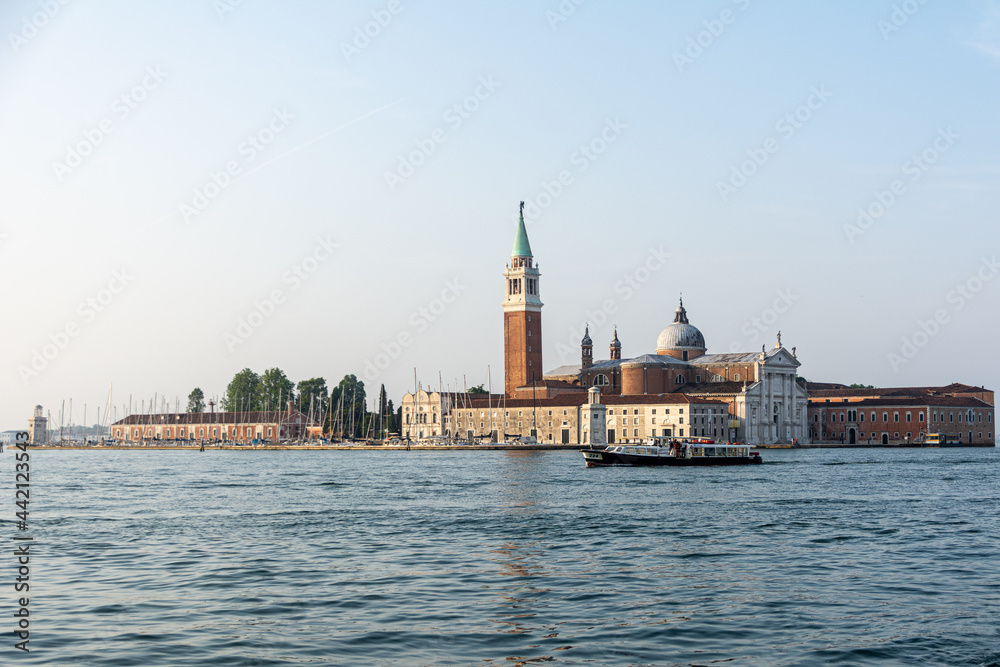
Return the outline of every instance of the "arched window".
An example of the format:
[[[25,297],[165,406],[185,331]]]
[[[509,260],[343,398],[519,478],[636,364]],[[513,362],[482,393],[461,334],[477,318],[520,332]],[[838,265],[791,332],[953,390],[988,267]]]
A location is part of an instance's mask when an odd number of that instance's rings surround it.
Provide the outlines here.
[[[685,380],[684,376],[682,375],[677,375],[676,379],[675,380],[675,384],[684,384]]]
[[[607,376],[603,374],[598,374],[594,379],[593,386],[600,387],[609,385],[609,382]]]

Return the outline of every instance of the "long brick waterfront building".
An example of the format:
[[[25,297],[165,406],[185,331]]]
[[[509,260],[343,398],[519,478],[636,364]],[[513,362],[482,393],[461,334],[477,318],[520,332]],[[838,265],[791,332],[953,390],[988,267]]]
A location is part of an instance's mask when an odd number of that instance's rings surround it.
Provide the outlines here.
[[[111,436],[118,443],[154,443],[160,441],[192,441],[196,442],[223,441],[247,444],[255,442],[279,442],[303,439],[318,434],[319,426],[312,423],[305,414],[290,407],[284,411],[220,412],[145,414],[133,414],[111,425]]]

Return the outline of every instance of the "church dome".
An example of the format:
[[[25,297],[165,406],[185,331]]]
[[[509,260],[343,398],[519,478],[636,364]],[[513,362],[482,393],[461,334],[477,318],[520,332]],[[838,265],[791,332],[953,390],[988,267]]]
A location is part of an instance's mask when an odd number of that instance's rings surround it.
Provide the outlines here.
[[[657,354],[664,355],[679,351],[697,351],[696,357],[704,353],[706,346],[704,337],[700,330],[688,322],[686,311],[682,299],[675,313],[674,322],[661,331],[657,340],[656,350]]]

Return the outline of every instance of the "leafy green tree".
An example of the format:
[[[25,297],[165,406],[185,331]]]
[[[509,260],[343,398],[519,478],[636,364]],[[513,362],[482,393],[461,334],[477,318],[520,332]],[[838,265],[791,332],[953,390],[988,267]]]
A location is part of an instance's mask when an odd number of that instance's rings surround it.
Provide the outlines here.
[[[386,420],[387,418],[386,431],[390,433],[398,431],[398,424],[396,418],[396,412],[393,405],[393,402],[390,398],[387,405],[387,413]]]
[[[875,389],[874,385],[860,384],[856,383],[852,383],[849,387],[855,389]]]
[[[333,388],[330,398],[332,409],[336,414],[336,421],[343,425],[344,435],[360,435],[361,428],[366,412],[366,395],[363,381],[358,380],[354,374],[345,375],[337,386]]]
[[[481,385],[474,386],[468,389],[468,394],[486,394],[489,392],[485,388],[483,384],[479,384]]]
[[[385,433],[390,430],[391,414],[389,407],[389,403],[384,385],[383,383],[380,388],[376,411],[374,414],[376,431],[376,437],[384,437]]]
[[[227,387],[224,404],[224,411],[255,411],[261,409],[260,394],[261,378],[249,368],[245,368],[237,373]]]
[[[267,370],[261,375],[259,391],[260,397],[259,403],[263,409],[274,411],[283,411],[289,400],[295,401],[294,390],[294,384],[287,377],[283,371],[276,367]]]
[[[317,420],[329,412],[329,391],[326,382],[324,378],[311,378],[313,379],[298,381],[297,389],[299,400],[300,410],[308,414],[311,400],[314,417]]]
[[[206,405],[204,399],[204,393],[200,388],[196,387],[188,396],[187,413],[199,413],[204,412]]]

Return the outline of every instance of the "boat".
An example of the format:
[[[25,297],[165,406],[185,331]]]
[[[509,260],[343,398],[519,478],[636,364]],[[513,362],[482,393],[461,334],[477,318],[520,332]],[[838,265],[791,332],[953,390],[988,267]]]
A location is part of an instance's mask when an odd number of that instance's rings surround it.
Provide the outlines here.
[[[599,467],[617,465],[646,466],[698,466],[760,464],[762,460],[759,453],[751,450],[749,445],[726,443],[717,443],[711,440],[703,439],[675,440],[668,437],[651,437],[637,444],[629,443],[613,444],[603,448],[593,447],[581,450],[587,467]]]

